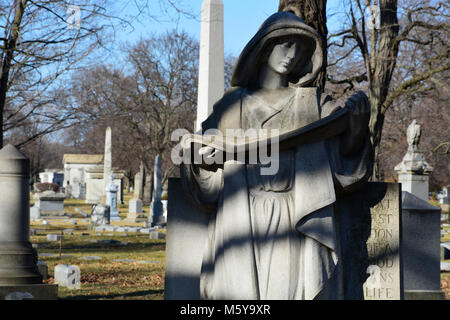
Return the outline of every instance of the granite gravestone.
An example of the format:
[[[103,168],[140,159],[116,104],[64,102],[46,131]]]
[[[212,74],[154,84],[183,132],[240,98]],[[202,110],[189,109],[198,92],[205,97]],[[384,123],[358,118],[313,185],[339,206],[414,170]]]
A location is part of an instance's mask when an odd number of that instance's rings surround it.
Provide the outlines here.
[[[117,207],[117,197],[118,187],[115,185],[114,180],[114,174],[110,174],[109,184],[106,188],[106,205],[109,207],[110,211],[109,216],[110,214],[110,220],[116,221],[120,221],[119,213]]]
[[[418,300],[424,300],[445,299],[445,295],[440,289],[440,212],[440,208],[436,207],[408,192],[404,191],[402,194],[402,227],[403,239],[402,244],[405,299]]]
[[[35,205],[40,211],[40,216],[44,217],[47,216],[64,216],[64,203],[65,195],[62,193],[56,192],[49,190],[43,192],[37,193],[34,196],[35,201]]]

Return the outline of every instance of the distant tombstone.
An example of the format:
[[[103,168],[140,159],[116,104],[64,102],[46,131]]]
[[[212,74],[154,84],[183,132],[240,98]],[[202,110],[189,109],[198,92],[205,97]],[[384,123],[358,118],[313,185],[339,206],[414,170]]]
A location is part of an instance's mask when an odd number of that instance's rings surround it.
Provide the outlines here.
[[[440,194],[440,195],[439,199],[441,204],[449,204],[449,197],[450,187],[448,186],[447,186],[443,188]]]
[[[129,200],[129,214],[127,215],[127,219],[132,219],[136,218],[137,214],[138,214],[142,213],[143,209],[143,202],[142,198],[143,194],[142,187],[142,179],[144,169],[142,163],[140,172],[135,175],[134,180],[134,191],[133,198]]]
[[[47,234],[46,238],[48,242],[49,241],[59,241],[63,238],[62,237],[60,234]]]
[[[151,220],[151,226],[160,225],[165,223],[163,215],[163,206],[161,201],[162,187],[162,163],[161,156],[157,155],[155,158],[153,187],[154,186],[150,213],[149,217]]]
[[[36,206],[34,206],[30,208],[30,219],[33,220],[38,220],[42,217],[41,216],[40,208]]]
[[[440,299],[444,299],[445,295],[440,289],[440,208],[434,206],[408,192],[402,191],[402,249],[403,259],[404,281],[405,299],[419,300]]]
[[[122,219],[119,217],[119,213],[117,209],[117,196],[118,188],[114,183],[114,174],[110,174],[110,183],[106,188],[106,205],[109,206],[110,210],[110,220],[119,221]]]
[[[55,266],[54,273],[54,279],[60,286],[69,288],[70,289],[80,289],[81,285],[80,284],[80,270],[78,266],[59,264]]]
[[[165,239],[165,234],[157,231],[150,231],[149,234],[149,238],[152,239]]]
[[[37,193],[34,196],[35,202],[35,206],[40,209],[40,216],[60,216],[64,215],[64,203],[65,195],[62,193],[58,193],[48,190],[43,192]]]

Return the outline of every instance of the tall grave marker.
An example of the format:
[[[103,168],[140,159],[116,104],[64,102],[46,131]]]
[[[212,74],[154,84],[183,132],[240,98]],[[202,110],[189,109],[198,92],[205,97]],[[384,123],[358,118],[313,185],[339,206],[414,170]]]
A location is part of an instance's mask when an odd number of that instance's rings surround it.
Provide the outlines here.
[[[204,0],[202,6],[201,28],[200,41],[199,64],[199,75],[198,96],[197,117],[196,130],[201,129],[201,124],[209,115],[212,111],[213,104],[223,96],[224,92],[224,19],[224,12],[222,0]]]
[[[29,237],[30,233],[29,189],[30,169],[30,160],[12,145],[6,145],[0,152],[0,267],[0,300],[10,293],[17,292],[27,292],[37,299],[57,299],[57,286],[42,284],[42,278],[37,266],[37,253],[32,247]]]

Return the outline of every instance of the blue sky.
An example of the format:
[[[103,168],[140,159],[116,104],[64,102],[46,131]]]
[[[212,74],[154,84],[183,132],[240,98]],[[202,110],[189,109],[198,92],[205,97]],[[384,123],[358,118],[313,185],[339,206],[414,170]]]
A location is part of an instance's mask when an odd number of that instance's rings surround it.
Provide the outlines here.
[[[259,27],[265,19],[278,10],[278,0],[223,0],[224,6],[224,32],[225,54],[230,54],[237,57],[246,44],[256,32]],[[178,18],[175,12],[169,10],[169,14],[172,19],[167,19],[167,12],[163,11],[156,0],[149,2],[155,6],[149,8],[151,13],[155,15],[155,19],[147,19],[142,18],[133,23],[134,31],[124,30],[117,34],[117,40],[133,42],[147,35],[151,32],[159,34],[169,30],[177,29],[186,31],[194,37],[199,40],[200,36],[200,19],[201,7],[203,0],[179,0],[181,9],[193,13],[195,18],[183,16]],[[342,1],[334,0],[328,0],[328,12],[342,12],[341,5]],[[337,24],[337,19],[329,15],[328,27],[331,31]]]

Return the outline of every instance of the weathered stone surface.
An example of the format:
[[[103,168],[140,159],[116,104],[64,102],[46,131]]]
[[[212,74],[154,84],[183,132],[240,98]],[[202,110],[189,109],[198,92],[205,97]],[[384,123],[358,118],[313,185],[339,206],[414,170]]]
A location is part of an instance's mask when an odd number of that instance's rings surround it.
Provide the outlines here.
[[[136,218],[135,217],[135,215],[141,213],[142,213],[143,204],[142,200],[138,199],[130,199],[129,202],[129,207],[130,219]]]
[[[12,145],[8,145],[0,150],[0,286],[31,284],[38,284],[42,283],[42,278],[36,265],[37,259],[37,253],[32,247],[30,240],[29,186],[30,172],[30,164],[29,159]],[[13,290],[19,292],[31,292],[27,290]]]
[[[178,178],[169,178],[168,213],[166,252],[165,279],[165,289],[164,291],[165,299],[172,300],[200,300],[200,272],[202,263],[203,253],[199,248],[199,244],[204,243],[207,239],[208,216],[194,207],[187,197]]]
[[[401,229],[400,225],[401,217],[401,210],[400,185],[396,184],[380,184],[378,192],[384,193],[383,197],[375,206],[371,208],[371,233],[367,243],[369,266],[366,272],[370,275],[364,285],[364,296],[365,300],[396,300],[403,299],[403,276],[401,266]]]

